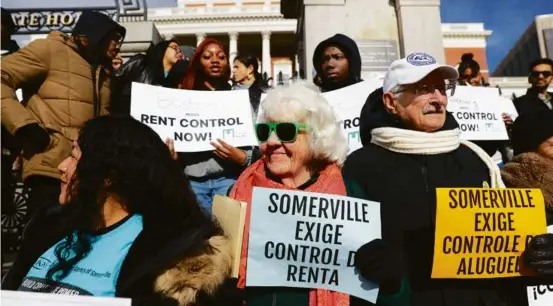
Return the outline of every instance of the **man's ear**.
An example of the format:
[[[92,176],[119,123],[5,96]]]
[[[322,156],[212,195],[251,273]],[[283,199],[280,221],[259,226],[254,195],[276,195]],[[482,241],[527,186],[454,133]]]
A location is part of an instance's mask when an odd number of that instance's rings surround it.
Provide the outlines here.
[[[385,108],[387,112],[396,115],[398,115],[398,107],[397,103],[398,103],[396,99],[394,99],[394,94],[389,92],[383,94],[383,103]]]

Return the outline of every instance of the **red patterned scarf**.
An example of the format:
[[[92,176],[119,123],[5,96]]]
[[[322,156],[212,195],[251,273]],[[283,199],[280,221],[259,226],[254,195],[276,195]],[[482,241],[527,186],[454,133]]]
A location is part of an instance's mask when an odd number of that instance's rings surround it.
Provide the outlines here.
[[[248,203],[245,224],[238,284],[239,288],[244,288],[246,283],[247,254],[248,250],[250,220],[251,212],[251,200],[254,187],[263,187],[268,188],[294,190],[270,179],[266,177],[265,166],[262,160],[259,160],[244,171],[238,179],[231,192],[230,197]],[[314,192],[346,196],[346,190],[341,171],[338,165],[334,164],[329,164],[321,171],[317,181],[305,189],[306,192]],[[315,289],[309,291],[309,306],[349,306],[349,295],[342,293],[321,289]]]

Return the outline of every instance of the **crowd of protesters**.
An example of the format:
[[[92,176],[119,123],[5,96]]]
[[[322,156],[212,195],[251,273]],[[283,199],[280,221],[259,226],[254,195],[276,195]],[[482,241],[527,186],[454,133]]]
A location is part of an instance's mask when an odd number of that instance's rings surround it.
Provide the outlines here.
[[[118,53],[127,30],[105,15],[95,12],[83,12],[71,35],[55,32],[1,58],[2,148],[11,156],[23,157],[23,183],[30,188],[29,220],[18,256],[2,282],[2,289],[11,290],[131,298],[133,306],[160,305],[271,305],[276,306],[373,305],[348,294],[322,289],[246,286],[249,229],[253,188],[260,187],[348,196],[380,202],[382,238],[366,242],[356,252],[354,265],[362,277],[380,286],[377,305],[451,306],[456,305],[526,305],[526,285],[553,283],[553,234],[536,235],[523,253],[521,263],[535,274],[513,279],[431,279],[436,213],[436,187],[540,188],[544,196],[548,222],[553,224],[553,93],[547,91],[553,80],[553,60],[539,58],[530,68],[528,94],[513,101],[520,116],[513,122],[509,115],[503,118],[510,135],[509,143],[473,143],[462,139],[458,123],[446,109],[455,86],[488,86],[471,54],[464,55],[458,68],[439,64],[427,53],[411,54],[392,63],[380,88],[369,94],[360,114],[360,131],[363,147],[348,155],[348,145],[334,112],[322,94],[361,82],[361,57],[355,41],[341,33],[323,41],[316,48],[312,59],[316,74],[313,84],[299,83],[272,89],[260,73],[256,56],[238,53],[231,64],[221,42],[208,38],[198,45],[191,57],[185,57],[176,40],[163,41],[123,63]],[[175,153],[172,139],[162,140],[152,129],[130,117],[131,82],[188,90],[207,91],[248,90],[259,146],[237,148],[220,139],[212,140],[213,152]],[[238,278],[231,278],[232,262],[229,239],[211,215],[211,205],[217,193],[248,203]],[[503,157],[501,167],[490,156],[512,146],[514,159]],[[10,28],[2,25],[2,46],[9,43]],[[19,101],[14,91],[24,89],[24,101]],[[3,154],[2,177],[8,171]]]

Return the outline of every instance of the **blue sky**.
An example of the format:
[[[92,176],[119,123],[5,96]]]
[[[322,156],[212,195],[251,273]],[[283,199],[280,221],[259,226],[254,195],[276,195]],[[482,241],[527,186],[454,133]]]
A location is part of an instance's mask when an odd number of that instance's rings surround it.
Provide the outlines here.
[[[447,23],[483,22],[486,29],[494,31],[488,39],[487,54],[489,70],[491,73],[514,44],[531,23],[536,15],[549,14],[553,14],[553,0],[441,0],[441,12],[442,22]]]

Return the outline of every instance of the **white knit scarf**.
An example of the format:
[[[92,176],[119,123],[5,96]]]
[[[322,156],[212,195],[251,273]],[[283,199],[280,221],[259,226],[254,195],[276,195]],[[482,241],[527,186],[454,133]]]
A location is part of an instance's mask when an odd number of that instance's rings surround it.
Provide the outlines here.
[[[492,188],[504,188],[505,186],[502,180],[499,168],[485,151],[470,141],[461,140],[460,135],[460,130],[458,129],[429,133],[409,130],[396,128],[385,127],[373,129],[371,133],[372,137],[371,142],[390,151],[406,154],[427,155],[433,155],[451,152],[455,150],[462,144],[470,149],[485,163],[489,170]]]

